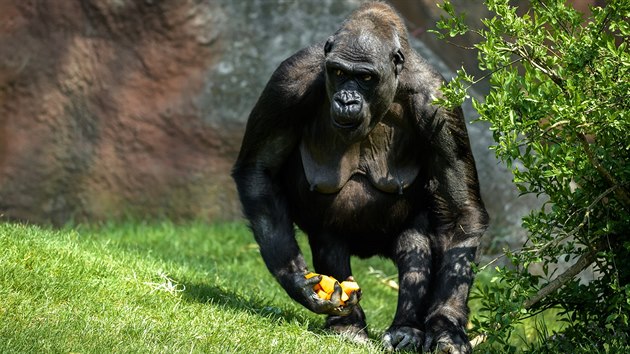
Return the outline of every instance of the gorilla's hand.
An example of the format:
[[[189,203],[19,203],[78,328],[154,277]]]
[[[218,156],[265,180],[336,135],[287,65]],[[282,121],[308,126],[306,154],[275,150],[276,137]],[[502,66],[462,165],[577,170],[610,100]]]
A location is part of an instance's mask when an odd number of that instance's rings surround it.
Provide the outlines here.
[[[304,273],[292,273],[289,277],[288,281],[281,282],[283,286],[292,298],[313,312],[320,314],[325,314],[339,316],[345,316],[350,314],[359,301],[361,296],[361,290],[352,292],[347,301],[342,304],[341,298],[342,290],[339,284],[335,283],[333,292],[329,300],[320,298],[312,288],[321,281],[322,277],[318,275],[307,279],[305,278]]]

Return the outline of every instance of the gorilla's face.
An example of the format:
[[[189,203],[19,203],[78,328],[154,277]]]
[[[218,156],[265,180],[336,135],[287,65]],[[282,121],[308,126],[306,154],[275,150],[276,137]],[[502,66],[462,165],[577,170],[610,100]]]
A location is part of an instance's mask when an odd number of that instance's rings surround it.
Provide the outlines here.
[[[404,59],[400,47],[395,45],[397,41],[392,40],[386,41],[371,33],[352,34],[344,35],[343,31],[329,38],[325,46],[326,59],[325,64],[326,85],[328,98],[330,103],[331,124],[346,140],[353,142],[365,138],[387,112],[394,98],[397,88],[398,78]]]

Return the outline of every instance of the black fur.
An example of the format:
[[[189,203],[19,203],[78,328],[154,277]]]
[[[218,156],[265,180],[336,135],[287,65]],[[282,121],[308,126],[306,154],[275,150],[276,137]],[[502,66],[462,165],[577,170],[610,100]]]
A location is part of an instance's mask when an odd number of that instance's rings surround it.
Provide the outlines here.
[[[309,236],[315,271],[342,280],[351,276],[350,255],[365,257],[376,255],[391,258],[398,266],[400,288],[397,311],[392,325],[382,338],[386,348],[438,348],[456,353],[466,353],[471,351],[465,332],[468,314],[467,299],[473,276],[470,266],[480,238],[487,226],[488,218],[480,197],[475,166],[461,109],[451,111],[432,105],[443,79],[427,62],[409,47],[406,31],[399,16],[386,4],[378,2],[365,5],[351,15],[328,41],[304,49],[284,61],[273,74],[249,117],[241,150],[233,172],[244,210],[266,265],[291,297],[312,311],[329,315],[327,325],[334,330],[366,339],[365,317],[358,303],[358,293],[343,307],[337,299],[322,300],[311,290],[316,279],[304,280],[307,266],[295,240],[294,223]]]

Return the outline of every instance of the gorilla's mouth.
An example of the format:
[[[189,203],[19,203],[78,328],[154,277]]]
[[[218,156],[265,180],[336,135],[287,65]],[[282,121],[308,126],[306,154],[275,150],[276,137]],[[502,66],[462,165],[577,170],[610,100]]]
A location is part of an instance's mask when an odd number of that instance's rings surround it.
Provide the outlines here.
[[[345,121],[347,120],[341,120],[334,118],[332,120],[333,125],[337,128],[345,130],[352,130],[356,129],[360,126],[361,122],[360,120],[351,120]]]

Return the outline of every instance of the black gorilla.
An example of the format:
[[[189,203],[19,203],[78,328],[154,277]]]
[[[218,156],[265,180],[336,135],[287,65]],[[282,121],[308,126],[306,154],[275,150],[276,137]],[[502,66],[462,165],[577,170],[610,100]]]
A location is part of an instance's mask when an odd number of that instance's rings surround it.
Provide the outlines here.
[[[358,302],[360,294],[354,293],[344,306],[340,306],[338,288],[330,300],[320,299],[312,289],[318,278],[305,279],[307,266],[295,240],[294,222],[307,234],[312,249],[315,271],[342,280],[351,276],[350,255],[365,257],[376,255],[391,258],[398,266],[400,291],[394,321],[383,337],[384,346],[391,349],[414,348],[418,350],[436,348],[454,353],[469,353],[471,349],[465,333],[468,315],[467,300],[473,276],[470,265],[474,258],[479,239],[487,227],[488,217],[480,197],[476,170],[461,109],[449,110],[433,105],[443,79],[426,61],[410,48],[402,20],[389,5],[378,2],[365,5],[353,13],[327,41],[304,49],[284,61],[272,76],[250,115],[241,149],[233,173],[244,210],[267,267],[293,299],[316,313],[328,314],[327,326],[335,331],[352,335],[359,340],[367,339],[365,316]]]

